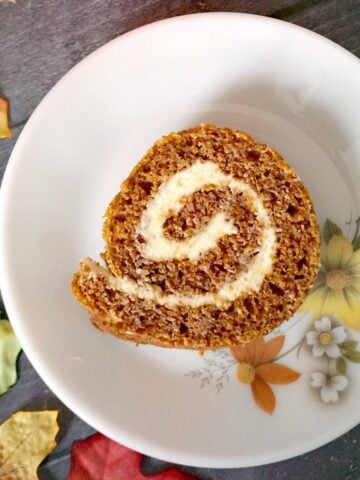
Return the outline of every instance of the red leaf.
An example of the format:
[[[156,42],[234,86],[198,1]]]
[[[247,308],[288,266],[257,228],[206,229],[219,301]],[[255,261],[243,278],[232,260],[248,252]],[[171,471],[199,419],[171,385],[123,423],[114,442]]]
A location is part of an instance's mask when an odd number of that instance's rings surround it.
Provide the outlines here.
[[[173,467],[155,475],[146,475],[142,474],[141,469],[142,455],[123,446],[109,439],[101,434],[98,433],[86,439],[75,442],[72,446],[71,451],[71,467],[68,480],[195,480],[195,477],[190,476],[180,472],[177,468]]]

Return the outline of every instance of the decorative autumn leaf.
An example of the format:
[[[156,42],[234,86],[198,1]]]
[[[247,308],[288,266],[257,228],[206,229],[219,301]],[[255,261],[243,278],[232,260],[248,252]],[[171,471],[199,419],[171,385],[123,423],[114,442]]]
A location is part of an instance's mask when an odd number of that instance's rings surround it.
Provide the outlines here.
[[[101,434],[98,433],[92,436],[74,443],[71,449],[71,469],[67,480],[190,480],[195,478],[181,472],[176,468],[173,467],[155,475],[144,475],[141,471],[141,467],[142,455],[123,446],[109,439]]]
[[[0,320],[0,395],[4,393],[15,383],[17,378],[16,361],[21,349],[21,347],[8,320]]]
[[[291,383],[295,381],[300,377],[299,373],[284,365],[275,363],[273,364],[267,364],[257,367],[256,371],[256,375],[265,381],[274,384],[287,384]]]
[[[39,465],[43,460],[53,449],[56,445],[55,437],[59,429],[57,422],[58,411],[39,411],[31,412],[19,411],[13,415],[0,426],[0,479],[13,480],[37,480],[38,478],[36,471]]]
[[[258,377],[255,377],[254,381],[251,383],[251,387],[254,399],[258,406],[263,409],[266,413],[272,414],[275,408],[276,404],[276,400],[273,391],[269,385],[265,381]]]
[[[9,138],[13,137],[12,136],[12,132],[10,128],[9,127],[9,104],[7,100],[1,97],[0,98],[0,139]]]

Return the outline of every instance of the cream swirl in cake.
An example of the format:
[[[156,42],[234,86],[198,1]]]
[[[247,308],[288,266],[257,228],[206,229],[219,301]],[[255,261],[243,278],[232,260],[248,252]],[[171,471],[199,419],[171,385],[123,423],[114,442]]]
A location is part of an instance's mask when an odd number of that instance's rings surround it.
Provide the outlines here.
[[[241,293],[252,290],[256,291],[260,288],[265,275],[271,271],[272,261],[275,250],[276,239],[275,232],[261,200],[254,190],[245,183],[221,172],[220,168],[213,162],[196,162],[191,166],[177,173],[160,187],[156,195],[150,202],[142,215],[137,234],[141,235],[145,241],[141,249],[144,258],[159,261],[187,258],[196,261],[202,253],[216,247],[218,240],[225,235],[235,235],[239,232],[231,219],[227,220],[225,212],[219,212],[215,214],[200,232],[185,240],[170,240],[164,236],[163,226],[170,212],[176,213],[180,211],[182,207],[181,200],[204,187],[211,185],[218,187],[229,187],[232,191],[241,192],[247,196],[258,218],[263,221],[264,227],[261,239],[261,244],[254,259],[249,265],[247,271],[241,272],[236,280],[222,285],[216,293],[198,294],[190,296],[175,294],[164,295],[158,288],[151,286],[145,287],[139,286],[128,278],[114,278],[112,286],[132,295],[167,306],[186,305],[196,307],[206,304],[213,304],[220,307],[235,300]]]
[[[298,176],[275,151],[264,145],[256,144],[250,136],[239,131],[203,125],[196,128],[167,136],[157,142],[135,168],[107,210],[104,228],[106,269],[89,259],[82,262],[80,271],[73,278],[73,292],[91,313],[95,325],[120,337],[138,342],[190,348],[217,348],[250,340],[269,331],[294,313],[314,278],[319,264],[319,233],[310,198]]]

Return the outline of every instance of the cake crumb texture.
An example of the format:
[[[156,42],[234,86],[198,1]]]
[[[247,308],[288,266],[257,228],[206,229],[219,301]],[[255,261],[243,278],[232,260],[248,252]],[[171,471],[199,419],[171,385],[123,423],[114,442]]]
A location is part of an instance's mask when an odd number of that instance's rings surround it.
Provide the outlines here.
[[[307,191],[297,174],[276,151],[266,145],[257,144],[251,136],[233,129],[203,124],[197,127],[165,136],[156,142],[123,183],[120,191],[111,202],[106,212],[103,233],[106,246],[103,256],[106,268],[90,259],[83,260],[73,278],[72,287],[74,295],[89,312],[95,327],[126,340],[168,347],[199,349],[215,349],[247,342],[268,333],[292,316],[303,301],[314,280],[319,267],[320,234],[312,203]],[[160,297],[185,296],[195,298],[209,294],[215,296],[224,285],[234,281],[247,271],[262,247],[262,236],[265,227],[249,196],[226,185],[221,186],[210,183],[181,199],[181,205],[169,213],[163,225],[163,237],[171,242],[185,242],[202,232],[219,211],[234,227],[234,233],[224,235],[218,240],[215,247],[204,252],[197,258],[180,258],[155,261],[143,254],[145,241],[139,230],[143,214],[149,204],[156,196],[161,186],[179,172],[199,163],[213,162],[226,175],[245,183],[256,193],[267,213],[276,238],[271,267],[257,290],[242,291],[235,300],[221,305],[212,303],[193,306],[181,304],[171,306],[127,293],[117,286],[117,279],[125,278],[144,289],[152,288]]]

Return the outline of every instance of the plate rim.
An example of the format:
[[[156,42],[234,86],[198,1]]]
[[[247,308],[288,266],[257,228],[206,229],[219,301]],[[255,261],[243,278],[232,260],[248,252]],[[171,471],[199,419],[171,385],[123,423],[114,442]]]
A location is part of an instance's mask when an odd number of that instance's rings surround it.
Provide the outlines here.
[[[0,284],[5,306],[12,325],[26,355],[37,372],[58,398],[73,412],[84,421],[110,438],[147,455],[170,462],[197,467],[210,468],[229,468],[252,467],[282,461],[308,452],[324,445],[336,439],[360,423],[360,417],[331,429],[331,433],[318,436],[314,439],[307,441],[305,446],[299,443],[298,447],[291,446],[288,450],[276,454],[272,453],[242,457],[229,457],[221,456],[189,454],[180,450],[172,451],[163,446],[155,445],[150,441],[143,438],[135,432],[126,432],[113,428],[108,421],[101,420],[98,413],[88,411],[88,407],[77,400],[75,395],[63,384],[58,375],[47,368],[46,363],[36,352],[36,348],[23,332],[21,315],[17,313],[16,300],[13,300],[15,290],[11,288],[10,275],[7,271],[8,263],[6,255],[5,227],[7,223],[7,193],[11,191],[11,186],[15,178],[15,167],[23,157],[22,150],[25,146],[39,114],[47,107],[47,102],[78,69],[108,48],[112,44],[120,42],[132,35],[141,35],[146,31],[158,28],[160,24],[180,23],[197,18],[203,21],[210,17],[235,17],[240,20],[270,23],[281,26],[289,31],[297,30],[315,40],[333,48],[357,65],[360,74],[360,59],[355,55],[333,41],[317,33],[292,23],[266,16],[245,13],[227,12],[208,12],[183,15],[164,19],[147,24],[118,36],[98,48],[72,67],[50,90],[42,99],[31,115],[20,135],[13,149],[5,170],[0,191],[0,262],[2,266],[0,270]]]

